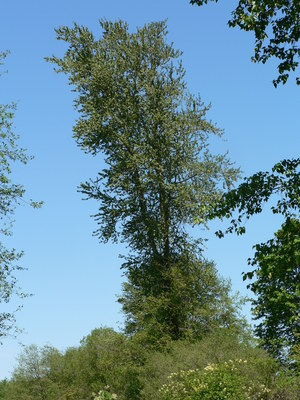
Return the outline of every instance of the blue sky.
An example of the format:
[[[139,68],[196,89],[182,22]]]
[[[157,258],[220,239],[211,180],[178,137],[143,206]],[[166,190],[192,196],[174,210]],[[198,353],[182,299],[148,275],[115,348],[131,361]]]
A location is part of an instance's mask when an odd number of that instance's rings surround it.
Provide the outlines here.
[[[74,22],[88,26],[97,34],[99,18],[127,20],[132,30],[150,21],[168,19],[169,40],[183,52],[183,62],[190,91],[201,95],[203,102],[213,104],[208,116],[225,131],[224,141],[214,144],[214,150],[222,152],[228,150],[231,158],[242,170],[245,176],[260,170],[268,170],[280,159],[299,156],[299,128],[300,124],[299,92],[292,78],[286,85],[275,90],[271,81],[276,75],[276,63],[272,61],[264,65],[250,63],[254,42],[252,34],[228,28],[226,24],[236,1],[228,0],[201,8],[191,6],[188,0],[101,0],[27,0],[3,1],[0,18],[1,50],[9,49],[11,53],[5,66],[9,73],[0,78],[0,103],[17,102],[18,110],[15,119],[15,129],[21,136],[20,142],[36,158],[25,167],[14,167],[15,180],[25,185],[28,199],[44,200],[45,204],[41,210],[34,210],[24,206],[17,210],[13,235],[7,244],[26,251],[21,263],[29,269],[19,275],[19,286],[35,295],[25,301],[23,310],[18,313],[18,325],[26,331],[16,339],[5,339],[0,347],[0,378],[9,377],[22,346],[33,343],[40,345],[50,344],[62,350],[79,344],[80,339],[96,327],[102,326],[122,327],[122,315],[115,296],[121,291],[120,253],[126,253],[125,246],[99,243],[92,233],[96,226],[90,215],[96,211],[96,203],[82,201],[77,189],[80,182],[94,176],[103,166],[102,158],[84,155],[77,147],[71,135],[76,116],[72,103],[74,96],[64,76],[55,74],[52,66],[44,61],[44,56],[62,55],[65,48],[63,43],[56,41],[54,28],[63,25],[70,25]],[[248,223],[246,236],[240,238],[229,236],[222,240],[215,238],[213,232],[219,226],[219,222],[212,223],[210,231],[206,233],[199,229],[194,234],[209,237],[206,254],[208,258],[215,260],[221,274],[232,279],[233,288],[246,295],[246,284],[242,282],[241,272],[247,270],[247,259],[252,253],[252,246],[270,238],[279,227],[281,221],[268,213],[267,206],[265,212]]]

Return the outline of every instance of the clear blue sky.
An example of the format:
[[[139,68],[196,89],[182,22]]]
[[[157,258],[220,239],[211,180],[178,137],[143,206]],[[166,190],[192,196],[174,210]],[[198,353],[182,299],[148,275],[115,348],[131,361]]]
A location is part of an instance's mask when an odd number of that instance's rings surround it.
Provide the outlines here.
[[[22,344],[50,344],[62,350],[69,346],[74,346],[94,328],[103,325],[117,328],[122,325],[122,317],[115,295],[120,293],[122,279],[118,254],[127,250],[119,245],[100,245],[92,233],[96,226],[90,215],[96,211],[96,203],[83,202],[76,188],[80,182],[94,176],[103,166],[102,159],[82,154],[72,138],[72,127],[76,118],[72,103],[73,97],[65,77],[54,73],[51,65],[44,61],[45,56],[63,54],[64,44],[55,40],[54,28],[63,25],[71,25],[74,21],[87,26],[96,33],[98,29],[98,19],[105,17],[112,20],[120,18],[127,21],[132,29],[152,21],[168,19],[169,39],[184,52],[183,62],[187,72],[186,77],[190,91],[200,94],[204,102],[213,104],[209,117],[225,130],[225,141],[215,145],[215,151],[229,151],[232,160],[248,175],[260,170],[270,169],[280,159],[299,156],[300,138],[299,90],[292,79],[286,85],[275,90],[271,82],[276,73],[276,64],[257,65],[250,63],[253,47],[252,34],[228,28],[226,24],[236,1],[228,0],[200,8],[191,6],[188,0],[84,0],[9,0],[1,3],[0,28],[1,50],[9,49],[11,54],[5,63],[9,73],[0,78],[0,102],[17,101],[18,107],[15,122],[16,131],[21,135],[21,143],[36,157],[27,167],[15,167],[15,179],[25,185],[28,198],[45,200],[42,210],[34,210],[23,206],[17,210],[14,234],[8,244],[25,251],[21,264],[29,269],[18,276],[20,287],[35,295],[25,301],[23,310],[18,313],[18,325],[26,331],[17,340],[5,339],[0,349],[0,379],[10,375]],[[252,253],[252,244],[267,240],[280,225],[280,221],[267,212],[248,223],[248,234],[241,238],[230,236],[220,241],[212,235],[219,223],[214,223],[208,235],[199,229],[194,233],[209,236],[207,257],[215,260],[221,274],[232,279],[233,289],[246,293],[246,284],[242,282],[241,272],[247,270],[247,259]]]

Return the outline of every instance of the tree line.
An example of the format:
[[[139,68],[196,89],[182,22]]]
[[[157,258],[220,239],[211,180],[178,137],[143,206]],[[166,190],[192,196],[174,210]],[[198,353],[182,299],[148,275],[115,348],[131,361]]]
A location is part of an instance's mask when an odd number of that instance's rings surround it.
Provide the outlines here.
[[[9,381],[0,381],[0,398],[4,400],[109,400],[113,399],[126,400],[179,400],[216,399],[221,400],[276,399],[297,400],[299,393],[299,379],[294,372],[279,365],[278,361],[256,345],[248,331],[238,335],[234,330],[220,328],[205,336],[200,340],[171,340],[163,350],[149,350],[142,345],[138,339],[113,330],[109,328],[100,328],[94,330],[80,342],[80,346],[61,352],[50,346],[38,347],[34,345],[25,348]]]

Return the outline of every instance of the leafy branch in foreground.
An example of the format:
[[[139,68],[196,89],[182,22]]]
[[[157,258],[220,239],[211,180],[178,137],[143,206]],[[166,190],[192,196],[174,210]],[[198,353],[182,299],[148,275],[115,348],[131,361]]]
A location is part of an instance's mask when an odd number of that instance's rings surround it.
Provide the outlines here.
[[[27,155],[25,150],[19,147],[18,142],[18,137],[13,130],[13,119],[16,108],[16,104],[0,104],[0,233],[3,237],[12,235],[13,214],[16,206],[23,202],[28,204],[35,208],[41,207],[42,202],[28,202],[24,200],[25,189],[22,185],[12,182],[11,177],[12,172],[11,168],[13,163],[18,162],[25,164],[29,161],[30,157]],[[18,252],[14,249],[9,249],[4,245],[3,241],[0,241],[0,304],[9,303],[14,295],[20,298],[27,297],[17,286],[17,281],[15,273],[24,269],[17,263],[22,256],[22,252]],[[8,335],[13,329],[15,325],[15,312],[7,311],[1,311],[0,316],[0,339]],[[9,52],[0,52],[0,65]]]
[[[209,218],[224,218],[229,219],[237,212],[237,217],[230,220],[230,225],[224,232],[220,230],[215,234],[219,237],[223,237],[225,234],[235,232],[239,235],[245,233],[245,226],[244,222],[254,215],[262,212],[263,206],[271,197],[272,195],[277,199],[275,205],[270,207],[274,214],[281,214],[286,218],[299,218],[300,202],[300,174],[299,170],[300,162],[300,158],[296,159],[286,159],[274,165],[271,172],[259,172],[245,179],[243,183],[236,188],[224,194],[221,200],[213,210],[209,214]]]
[[[273,167],[272,172],[259,172],[246,179],[239,187],[223,195],[222,200],[210,214],[210,218],[231,218],[235,212],[238,216],[230,221],[230,226],[224,231],[216,232],[217,236],[222,237],[227,233],[235,232],[239,235],[245,233],[245,226],[242,221],[246,221],[253,215],[262,212],[263,206],[271,197],[275,196],[275,201],[271,207],[272,213],[284,215],[285,221],[280,230],[276,233],[274,238],[265,243],[255,245],[255,257],[249,261],[249,265],[256,266],[254,270],[243,274],[243,280],[257,278],[254,282],[248,285],[257,297],[252,302],[255,320],[262,320],[256,327],[256,332],[264,347],[284,362],[289,358],[294,362],[292,354],[299,339],[300,332],[299,327],[300,317],[299,313],[300,291],[299,275],[300,257],[300,224],[299,220],[300,200],[300,175],[299,170],[300,158],[289,160],[284,160],[278,163]]]
[[[252,290],[256,297],[252,301],[254,317],[255,320],[263,320],[255,328],[256,333],[261,340],[261,344],[270,352],[282,360],[286,360],[288,356],[294,358],[292,353],[298,343],[299,347],[300,327],[300,312],[299,308],[300,300],[300,221],[295,219],[288,218],[279,231],[275,233],[275,237],[266,243],[256,245],[253,259],[248,261],[251,266],[258,266],[253,271],[244,274],[244,279],[253,279],[254,275],[256,280],[247,286]]]
[[[255,35],[255,40],[254,55],[251,61],[265,63],[269,58],[274,57],[279,60],[278,69],[279,76],[272,81],[275,87],[280,83],[286,84],[291,71],[295,71],[299,67],[300,48],[298,45],[300,34],[300,2],[297,0],[239,0],[236,8],[232,13],[232,19],[227,23],[231,27],[238,27],[243,30],[248,31],[252,31]],[[196,4],[199,6],[206,4],[210,1],[218,2],[218,0],[190,0],[190,4]],[[300,84],[300,79],[298,76],[295,83]]]

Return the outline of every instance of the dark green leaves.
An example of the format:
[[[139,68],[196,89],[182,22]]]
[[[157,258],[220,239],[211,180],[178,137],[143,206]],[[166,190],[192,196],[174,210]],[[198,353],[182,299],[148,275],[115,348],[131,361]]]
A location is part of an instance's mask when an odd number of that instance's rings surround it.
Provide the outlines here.
[[[251,61],[265,63],[269,58],[274,57],[278,59],[278,77],[272,81],[275,87],[280,83],[286,84],[291,71],[295,71],[299,65],[300,49],[298,43],[300,35],[300,2],[296,0],[282,0],[278,1],[260,0],[239,0],[236,8],[232,13],[232,19],[227,23],[231,27],[238,27],[243,30],[248,31],[252,31],[255,35],[255,40],[254,55]],[[209,0],[191,0],[190,3],[201,6],[208,3]],[[300,80],[298,76],[295,83],[300,84]],[[210,0],[216,2],[218,0]]]
[[[105,159],[106,167],[96,178],[82,184],[80,189],[86,198],[98,201],[99,209],[95,216],[98,227],[95,234],[101,241],[120,240],[129,245],[130,254],[123,266],[129,280],[124,289],[124,297],[120,300],[128,317],[128,327],[134,324],[142,330],[150,329],[154,320],[160,321],[158,332],[164,331],[177,339],[183,336],[183,327],[189,324],[184,319],[195,310],[190,305],[196,303],[196,289],[192,301],[185,296],[177,297],[175,284],[184,271],[189,274],[189,268],[196,270],[202,266],[198,258],[198,244],[187,234],[186,225],[194,224],[196,215],[204,226],[207,221],[207,212],[220,198],[226,187],[230,187],[237,177],[239,172],[230,162],[227,155],[213,155],[209,148],[209,139],[211,135],[221,136],[222,132],[205,118],[209,108],[203,104],[199,96],[192,96],[186,88],[180,52],[167,42],[166,22],[155,22],[131,32],[127,24],[121,21],[114,22],[100,21],[102,31],[98,40],[85,28],[75,24],[73,28],[62,27],[57,30],[58,39],[66,41],[69,47],[62,58],[53,57],[48,60],[57,65],[60,71],[65,73],[78,96],[74,103],[80,115],[74,128],[74,137],[80,147],[87,153],[95,155],[101,152]],[[143,318],[151,307],[154,317]],[[138,303],[145,309],[137,308]],[[184,266],[183,259],[189,261]],[[189,312],[180,312],[189,308]]]
[[[219,217],[220,218],[231,218],[236,212],[238,216],[230,221],[230,225],[225,232],[215,232],[220,238],[225,233],[230,233],[235,232],[239,234],[245,233],[244,222],[253,215],[261,212],[264,204],[273,196],[277,202],[270,208],[274,214],[281,214],[286,218],[299,217],[300,203],[300,174],[299,170],[300,162],[300,158],[296,159],[284,160],[278,163],[272,168],[272,172],[259,172],[244,180],[244,183],[240,184],[238,188],[230,191],[223,196],[220,202],[210,214],[211,218]]]
[[[211,217],[230,218],[237,212],[237,218],[231,219],[230,225],[225,232],[220,231],[215,233],[221,238],[226,233],[236,232],[238,234],[246,233],[243,223],[253,215],[261,212],[265,203],[272,197],[274,201],[271,209],[274,214],[283,214],[285,221],[280,230],[275,234],[275,238],[270,240],[266,243],[256,245],[254,258],[248,261],[249,265],[257,267],[253,270],[243,274],[243,279],[255,280],[247,286],[252,290],[256,297],[252,302],[255,319],[260,321],[256,328],[256,333],[261,340],[262,345],[268,350],[282,360],[286,360],[296,344],[300,333],[299,329],[300,279],[300,227],[299,216],[300,206],[300,158],[292,160],[284,160],[278,163],[273,167],[272,172],[259,172],[246,179],[239,187],[224,195],[220,203],[211,214]]]
[[[30,158],[23,149],[18,146],[18,137],[13,130],[13,119],[16,108],[15,104],[0,104],[0,234],[7,236],[11,235],[11,231],[15,207],[22,201],[26,202],[23,198],[25,190],[22,185],[14,183],[11,179],[11,165],[15,162],[26,164]],[[13,249],[8,249],[4,246],[2,241],[0,241],[0,303],[1,307],[0,320],[0,339],[8,334],[11,330],[15,321],[15,314],[10,312],[4,312],[3,303],[8,303],[14,295],[22,299],[25,296],[17,286],[15,271],[23,269],[18,265],[18,261],[23,254]],[[31,201],[29,204],[35,208],[41,207],[41,203]],[[0,66],[7,53],[3,53],[0,52]]]
[[[256,297],[252,302],[255,319],[261,321],[256,327],[256,332],[264,347],[277,356],[284,360],[298,342],[300,331],[300,310],[299,306],[300,302],[300,221],[296,219],[287,219],[279,231],[275,233],[275,238],[270,240],[266,243],[255,246],[255,254],[252,260],[249,260],[249,264],[257,267],[254,271],[244,274],[244,278],[252,279],[255,275],[255,281],[249,285]]]

